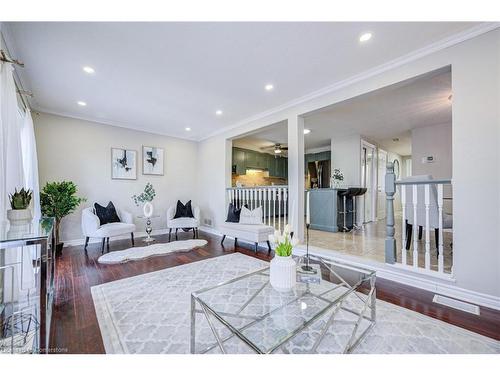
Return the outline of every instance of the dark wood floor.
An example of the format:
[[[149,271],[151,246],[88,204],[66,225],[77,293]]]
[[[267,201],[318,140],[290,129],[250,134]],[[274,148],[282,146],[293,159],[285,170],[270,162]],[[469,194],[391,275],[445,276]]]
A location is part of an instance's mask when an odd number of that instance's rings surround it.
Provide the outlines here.
[[[117,265],[103,265],[96,262],[101,253],[99,244],[90,244],[87,257],[82,246],[64,248],[63,253],[57,260],[55,305],[53,311],[53,320],[51,332],[51,344],[52,352],[63,353],[105,353],[90,290],[92,286],[145,273],[235,252],[239,252],[268,261],[267,251],[263,247],[256,256],[252,249],[239,246],[235,249],[231,240],[227,240],[224,248],[219,244],[221,238],[201,232],[199,237],[208,240],[208,245],[188,252],[155,257],[140,261],[135,261]],[[500,340],[500,312],[482,307],[480,317],[432,303],[433,293],[378,278],[376,285],[378,298],[389,302],[493,338]],[[110,242],[111,251],[124,249],[130,247],[130,240]],[[179,233],[179,239],[192,238],[190,233]],[[159,236],[157,240],[166,242],[168,236]],[[136,246],[142,246],[142,239],[136,239]]]

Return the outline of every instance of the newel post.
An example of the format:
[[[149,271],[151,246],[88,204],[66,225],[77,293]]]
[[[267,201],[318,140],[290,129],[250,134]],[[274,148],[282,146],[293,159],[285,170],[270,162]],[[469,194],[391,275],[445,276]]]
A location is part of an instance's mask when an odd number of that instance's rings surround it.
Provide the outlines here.
[[[396,179],[394,172],[394,166],[392,162],[388,162],[386,168],[385,182],[386,204],[386,229],[385,252],[385,262],[393,265],[396,261],[396,248],[395,231],[394,222],[395,224],[394,215],[394,196],[396,191],[396,187],[395,183]]]

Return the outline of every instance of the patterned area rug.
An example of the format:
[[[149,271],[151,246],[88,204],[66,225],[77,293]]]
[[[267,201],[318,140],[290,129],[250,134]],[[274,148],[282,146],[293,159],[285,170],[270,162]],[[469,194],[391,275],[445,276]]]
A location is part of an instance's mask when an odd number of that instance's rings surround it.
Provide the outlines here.
[[[154,244],[142,247],[133,247],[125,250],[109,252],[99,257],[98,262],[105,264],[111,264],[122,263],[134,260],[138,260],[154,256],[163,255],[174,252],[184,252],[189,251],[197,247],[201,247],[207,244],[207,240],[193,239],[188,240],[178,241],[163,243]]]
[[[238,253],[213,258],[95,286],[91,290],[105,348],[107,353],[189,353],[190,331],[190,292],[225,281],[268,266],[269,263]],[[377,299],[377,323],[353,352],[360,353],[500,353],[500,342],[482,336]],[[320,353],[340,353],[348,338],[351,327],[344,324],[333,324],[316,351]],[[319,320],[294,338],[286,348],[292,353],[304,353],[310,349],[325,320]],[[197,324],[197,347],[205,347],[216,342],[204,318],[198,315]],[[224,344],[228,353],[251,353],[248,347],[235,337]],[[218,330],[225,336],[224,329],[217,325]],[[354,297],[351,303],[355,304],[358,299]],[[210,352],[219,353],[218,347]]]

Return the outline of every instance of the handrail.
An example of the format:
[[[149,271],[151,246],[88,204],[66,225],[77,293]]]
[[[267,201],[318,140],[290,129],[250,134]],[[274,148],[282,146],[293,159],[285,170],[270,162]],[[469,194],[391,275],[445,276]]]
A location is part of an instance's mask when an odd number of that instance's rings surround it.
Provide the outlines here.
[[[417,185],[436,184],[451,184],[453,180],[449,179],[440,179],[436,180],[425,180],[405,181],[400,181],[402,180],[395,181],[395,185]]]

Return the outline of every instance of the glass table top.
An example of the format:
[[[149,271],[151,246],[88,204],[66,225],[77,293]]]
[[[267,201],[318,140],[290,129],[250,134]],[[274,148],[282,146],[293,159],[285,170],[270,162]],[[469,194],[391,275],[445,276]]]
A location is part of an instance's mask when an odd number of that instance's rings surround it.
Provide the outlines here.
[[[37,240],[47,238],[51,235],[54,224],[54,218],[43,218],[39,220],[34,220],[30,223],[22,226],[11,226],[8,222],[0,224],[0,243],[4,244],[12,242],[32,240]]]
[[[349,266],[327,260],[321,259],[321,281],[317,283],[308,283],[298,282],[293,290],[289,292],[278,292],[269,284],[269,268],[258,271],[235,279],[211,288],[207,288],[193,293],[193,297],[224,325],[234,332],[257,352],[264,353],[272,352],[292,337],[355,291],[368,292],[370,288],[370,279],[375,277],[374,271]]]

